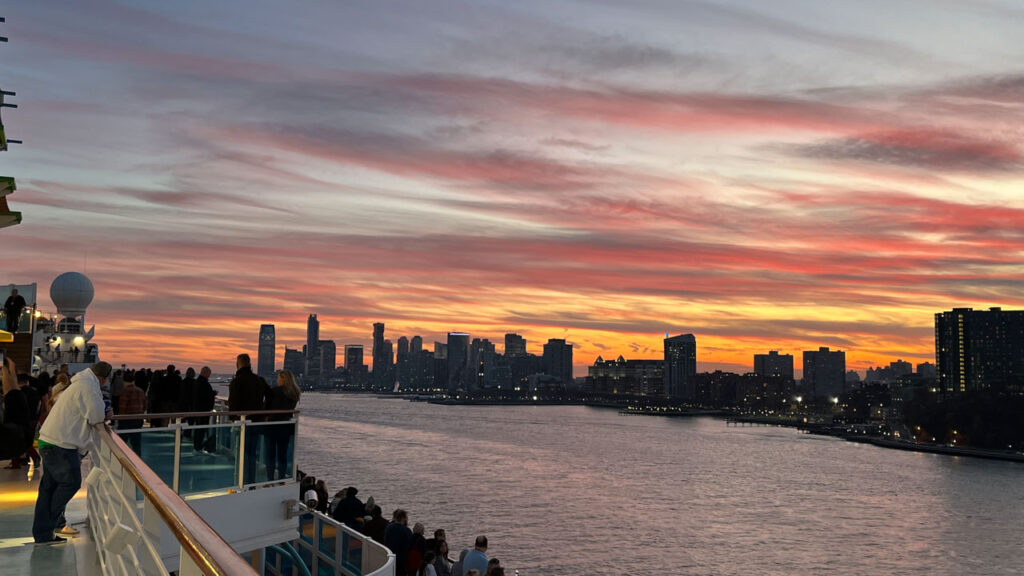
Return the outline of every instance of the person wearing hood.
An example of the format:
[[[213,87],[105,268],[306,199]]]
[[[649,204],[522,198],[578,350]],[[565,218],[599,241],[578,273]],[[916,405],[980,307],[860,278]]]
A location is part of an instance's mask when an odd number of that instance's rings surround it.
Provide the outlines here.
[[[357,498],[358,489],[351,486],[346,489],[346,496],[340,501],[335,509],[333,518],[338,521],[354,529],[362,531],[363,527],[363,517],[365,513],[365,506],[363,502]]]
[[[56,403],[40,431],[39,446],[43,464],[43,474],[35,507],[32,531],[36,544],[49,544],[65,542],[64,538],[53,534],[67,505],[81,487],[81,456],[91,450],[95,450],[96,442],[94,425],[101,423],[107,416],[100,387],[108,380],[112,371],[111,364],[97,361],[91,368],[81,371],[72,378],[71,385],[64,391],[60,402]]]

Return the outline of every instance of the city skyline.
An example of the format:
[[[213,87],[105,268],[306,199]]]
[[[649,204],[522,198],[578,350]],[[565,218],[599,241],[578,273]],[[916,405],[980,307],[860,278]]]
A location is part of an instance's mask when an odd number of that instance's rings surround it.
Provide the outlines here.
[[[1024,309],[1019,279],[1024,273],[1024,160],[1018,127],[1024,117],[1023,45],[1014,41],[1024,9],[1012,1],[933,4],[886,2],[878,8],[784,0],[766,7],[721,1],[641,2],[625,11],[611,3],[438,3],[427,10],[417,3],[296,4],[287,14],[261,3],[179,6],[62,1],[14,4],[6,11],[3,87],[17,89],[19,110],[4,123],[26,143],[4,153],[4,172],[19,177],[10,208],[23,213],[23,223],[4,230],[4,250],[17,255],[16,270],[0,282],[38,283],[42,295],[59,272],[86,272],[97,289],[90,316],[103,357],[135,365],[208,364],[226,371],[239,351],[255,352],[253,334],[260,323],[273,323],[279,344],[301,348],[304,317],[316,312],[333,341],[372,348],[366,327],[380,320],[392,334],[442,341],[452,329],[492,339],[517,331],[536,347],[552,338],[572,341],[577,376],[597,357],[658,358],[663,334],[694,333],[701,341],[700,369],[747,367],[754,353],[830,349],[846,351],[846,365],[860,371],[898,359],[935,362],[933,313],[958,307]]]

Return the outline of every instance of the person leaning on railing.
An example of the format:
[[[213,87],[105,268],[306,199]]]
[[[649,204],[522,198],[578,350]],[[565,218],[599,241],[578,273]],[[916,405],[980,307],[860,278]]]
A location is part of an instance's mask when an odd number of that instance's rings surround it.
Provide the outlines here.
[[[72,384],[63,392],[60,402],[55,403],[40,432],[39,447],[43,464],[43,472],[36,503],[32,532],[36,544],[48,544],[65,542],[65,538],[55,535],[54,531],[67,504],[81,487],[81,456],[97,446],[93,425],[103,422],[110,414],[106,412],[100,387],[106,382],[112,371],[111,364],[99,361],[91,367],[76,374],[72,379]]]

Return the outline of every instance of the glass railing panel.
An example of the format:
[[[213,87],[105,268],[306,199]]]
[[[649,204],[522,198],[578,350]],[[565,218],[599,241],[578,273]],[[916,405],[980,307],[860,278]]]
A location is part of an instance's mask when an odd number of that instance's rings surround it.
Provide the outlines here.
[[[299,530],[300,538],[312,546],[315,536],[315,528],[314,526],[315,522],[313,514],[309,513],[300,515],[299,519],[300,521]]]
[[[295,473],[293,467],[295,435],[295,422],[287,421],[285,422],[263,422],[247,423],[245,427],[245,470],[243,478],[243,485],[293,478]]]
[[[182,430],[182,437],[180,450],[178,492],[182,495],[231,488],[238,485],[237,463],[239,454],[238,433],[222,435],[224,442],[220,442],[220,430],[226,429],[230,432],[231,424],[224,424],[217,427],[187,427]],[[190,426],[202,426],[210,418],[196,418],[194,422],[189,422]]]
[[[323,522],[318,522],[319,538],[319,552],[332,560],[336,560],[335,557],[338,530],[333,526]]]
[[[344,568],[356,576],[361,575],[362,565],[362,550],[363,544],[362,540],[347,533],[342,533],[341,551],[342,555],[341,563]]]
[[[118,434],[160,478],[166,485],[173,486],[175,430],[166,428],[150,428],[135,432],[124,431]]]

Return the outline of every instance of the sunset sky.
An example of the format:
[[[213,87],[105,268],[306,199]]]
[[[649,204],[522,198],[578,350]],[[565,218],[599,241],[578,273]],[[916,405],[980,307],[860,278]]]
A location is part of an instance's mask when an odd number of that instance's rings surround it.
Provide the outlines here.
[[[846,350],[848,367],[859,370],[894,360],[934,361],[933,313],[955,307],[1024,307],[1024,7],[1018,0],[702,1],[361,1],[130,2],[50,0],[8,4],[0,29],[0,88],[16,91],[19,108],[2,112],[8,135],[26,143],[0,156],[0,174],[17,177],[18,191],[8,199],[25,221],[0,232],[1,284],[38,282],[41,295],[62,271],[86,271],[98,293],[89,314],[104,360],[132,365],[207,364],[226,371],[239,351],[255,352],[259,323],[276,323],[279,367],[285,346],[302,347],[308,313],[320,315],[322,338],[370,347],[372,322],[384,321],[389,339],[420,334],[429,349],[451,329],[501,342],[505,332],[523,333],[535,354],[549,337],[572,341],[577,375],[597,357],[660,358],[664,332],[696,334],[701,369],[751,370],[752,354],[774,349],[795,354],[823,345]]]

